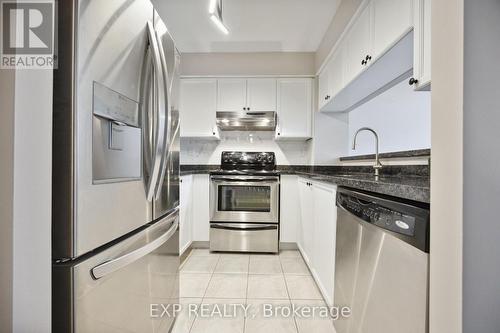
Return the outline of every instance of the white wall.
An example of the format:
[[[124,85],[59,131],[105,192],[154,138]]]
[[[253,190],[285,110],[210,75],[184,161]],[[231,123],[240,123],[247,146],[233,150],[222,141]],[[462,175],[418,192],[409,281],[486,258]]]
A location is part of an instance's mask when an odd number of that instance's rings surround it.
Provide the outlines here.
[[[44,70],[17,70],[16,74],[15,93],[14,184],[13,248],[14,252],[13,287],[13,331],[18,332],[51,332],[51,210],[52,128],[52,71]]]
[[[348,147],[349,155],[374,154],[374,138],[372,134],[367,132],[359,133],[357,141],[357,146],[355,152],[351,148],[352,140],[357,129],[367,126],[372,128],[378,133],[380,152],[388,152],[427,148],[431,148],[431,92],[415,92],[411,86],[404,80],[375,98],[349,112],[349,138]]]
[[[44,70],[0,70],[2,87],[0,132],[2,161],[0,170],[1,190],[1,258],[1,305],[0,332],[51,332],[51,194],[52,72]]]
[[[464,0],[441,0],[432,2],[432,150],[431,177],[430,272],[430,312],[429,317],[430,333],[454,332],[458,333],[462,332],[462,272],[463,202],[463,102],[464,80],[463,73],[464,63],[463,59],[464,45]],[[474,258],[483,261],[487,266],[492,264],[488,261],[484,262],[484,258]],[[479,329],[466,332],[484,332]],[[474,281],[480,285],[483,281]]]
[[[500,247],[500,231],[497,212],[494,208],[500,199],[500,179],[497,168],[500,164],[500,151],[496,146],[499,140],[500,122],[500,90],[498,84],[500,73],[500,64],[489,61],[492,57],[496,60],[500,54],[500,43],[494,42],[500,35],[500,0],[464,0],[464,49],[463,146],[463,275],[463,332],[500,332],[500,326],[500,285],[499,281],[500,271],[499,259]]]
[[[0,302],[1,306],[0,315],[0,332],[11,332],[12,328],[13,275],[13,202],[14,182],[13,184],[14,168],[13,158],[14,152],[14,120],[15,98],[15,70],[0,70],[0,99],[1,103],[0,120],[0,151],[1,155],[0,164]]]
[[[231,75],[315,75],[315,53],[287,52],[266,52],[264,53],[182,53],[181,58],[180,72],[182,76]]]
[[[274,132],[244,132],[236,131],[234,132],[221,132],[221,141],[213,141],[193,139],[181,139],[181,164],[220,164],[220,160],[222,151],[266,151],[275,152],[277,163],[282,165],[299,164],[310,164],[310,141],[278,142],[274,140]]]
[[[314,119],[314,139],[312,143],[313,147],[312,160],[311,164],[318,165],[329,165],[338,164],[339,157],[348,155],[348,130],[349,126],[347,113],[325,113],[315,112]]]

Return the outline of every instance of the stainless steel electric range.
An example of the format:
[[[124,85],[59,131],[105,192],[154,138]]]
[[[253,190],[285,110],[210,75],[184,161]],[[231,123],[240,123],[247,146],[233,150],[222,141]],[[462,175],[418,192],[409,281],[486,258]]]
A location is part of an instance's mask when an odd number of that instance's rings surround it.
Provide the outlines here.
[[[221,169],[211,173],[210,204],[210,251],[259,252],[267,252],[276,253],[279,249],[279,204],[280,176],[276,169],[275,156],[274,152],[223,152],[221,158]]]

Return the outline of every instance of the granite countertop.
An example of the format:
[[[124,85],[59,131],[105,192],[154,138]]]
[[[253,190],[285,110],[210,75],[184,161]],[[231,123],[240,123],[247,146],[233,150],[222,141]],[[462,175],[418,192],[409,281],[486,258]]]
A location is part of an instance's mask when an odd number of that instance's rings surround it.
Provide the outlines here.
[[[378,180],[375,179],[371,167],[353,167],[331,166],[320,167],[316,166],[278,166],[278,171],[282,174],[292,174],[308,178],[314,180],[338,185],[392,196],[426,203],[430,203],[430,181],[428,171],[428,166],[388,166],[382,169],[382,173]],[[206,174],[212,171],[219,169],[219,165],[181,165],[181,175],[200,174]]]
[[[430,203],[430,185],[429,178],[418,176],[380,176],[377,181],[374,175],[368,174],[333,174],[329,175],[317,173],[300,172],[292,172],[294,174],[314,180],[335,184],[339,186],[343,186],[392,196],[426,203]]]

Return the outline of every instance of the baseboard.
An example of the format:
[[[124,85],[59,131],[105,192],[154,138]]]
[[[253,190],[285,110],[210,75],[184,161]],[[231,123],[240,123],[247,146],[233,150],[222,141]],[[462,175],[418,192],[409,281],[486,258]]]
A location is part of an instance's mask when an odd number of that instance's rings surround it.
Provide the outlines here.
[[[192,243],[189,243],[185,248],[180,251],[180,264],[182,265],[187,258],[190,254],[192,250]]]
[[[191,247],[194,249],[207,249],[211,246],[209,246],[209,241],[194,241],[191,243]]]
[[[192,248],[192,243],[193,243],[192,241],[190,242],[182,248],[180,250],[180,256],[182,257],[187,250],[191,248]]]
[[[209,241],[193,241],[187,246],[181,250],[181,257],[183,256],[186,251],[190,248],[191,249],[207,249],[211,246],[209,246]],[[297,250],[299,249],[297,243],[293,242],[280,242],[279,246],[280,250]]]
[[[297,250],[298,248],[297,243],[293,242],[280,242],[279,246],[280,250]]]
[[[207,249],[211,246],[209,246],[209,241],[194,241],[190,243],[190,247],[194,249]],[[279,246],[280,250],[297,250],[298,248],[297,243],[293,242],[280,242]]]

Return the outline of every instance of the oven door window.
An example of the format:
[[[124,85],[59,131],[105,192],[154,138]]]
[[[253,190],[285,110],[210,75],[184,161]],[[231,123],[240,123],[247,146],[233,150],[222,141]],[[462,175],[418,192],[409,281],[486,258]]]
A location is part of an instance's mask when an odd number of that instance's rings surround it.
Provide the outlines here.
[[[253,186],[237,185],[218,185],[218,211],[257,212],[271,212],[271,186],[259,186],[251,185]]]

